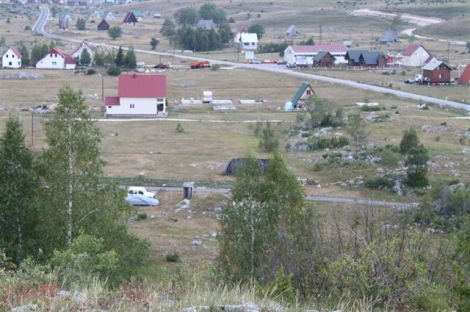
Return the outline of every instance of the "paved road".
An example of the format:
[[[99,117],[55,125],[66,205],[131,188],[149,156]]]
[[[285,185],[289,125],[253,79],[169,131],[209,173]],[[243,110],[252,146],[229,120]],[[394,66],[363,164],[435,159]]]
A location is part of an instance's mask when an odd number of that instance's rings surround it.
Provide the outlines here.
[[[403,203],[383,201],[370,200],[366,199],[348,198],[339,197],[319,196],[306,196],[304,200],[322,202],[342,203],[354,205],[361,205],[380,206],[399,209],[407,209],[416,208],[420,203]],[[217,188],[195,187],[193,190],[193,194],[195,195],[199,193],[211,193],[228,194],[230,191],[230,189],[224,188]],[[146,186],[147,190],[158,193],[159,192],[180,192],[182,196],[184,195],[182,187],[150,187]]]
[[[364,84],[348,80],[333,78],[307,73],[297,72],[275,64],[246,64],[223,61],[208,59],[204,59],[214,63],[224,65],[254,69],[281,74],[285,74],[302,78],[308,80],[314,80],[356,88],[380,93],[391,94],[404,99],[409,99],[438,105],[444,107],[450,107],[465,110],[470,112],[470,105],[442,99],[421,95],[401,91],[382,87]],[[41,14],[37,22],[33,27],[33,31],[50,38],[73,42],[81,42],[81,40],[67,38],[58,36],[45,32],[44,28],[50,11],[46,8],[41,8]],[[147,50],[135,49],[135,52],[157,55],[169,56],[182,59],[193,60],[204,60],[203,58],[199,57],[152,51]],[[112,47],[119,48],[117,46]]]

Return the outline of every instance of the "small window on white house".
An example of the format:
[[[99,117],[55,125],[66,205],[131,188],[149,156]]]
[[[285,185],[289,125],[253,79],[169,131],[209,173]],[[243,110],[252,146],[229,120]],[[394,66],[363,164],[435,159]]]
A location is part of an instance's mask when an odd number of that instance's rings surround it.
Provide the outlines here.
[[[10,57],[7,55],[9,54],[4,55],[6,56],[6,58]]]
[[[16,56],[13,54],[12,57],[13,58]]]
[[[308,95],[312,94],[311,93],[311,90],[307,90],[306,93]]]
[[[135,104],[130,104],[130,108],[132,109],[135,108]]]
[[[111,107],[113,106],[108,106],[109,109],[113,108]]]
[[[53,66],[57,65],[57,62],[52,62],[52,65],[55,65]]]
[[[12,62],[9,62],[9,66],[12,66]]]

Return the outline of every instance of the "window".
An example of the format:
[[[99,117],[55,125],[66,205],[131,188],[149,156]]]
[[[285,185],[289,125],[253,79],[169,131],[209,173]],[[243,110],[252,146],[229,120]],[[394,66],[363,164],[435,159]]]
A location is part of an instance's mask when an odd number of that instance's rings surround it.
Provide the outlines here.
[[[12,66],[12,62],[9,62],[9,66]]]
[[[130,108],[132,109],[135,108],[135,104],[130,104]]]
[[[13,54],[12,57],[13,58],[16,56]]]
[[[7,59],[9,57],[7,53],[6,56]]]
[[[55,62],[52,62],[52,65],[55,65],[53,66],[57,65],[57,62],[53,61]]]
[[[311,90],[307,90],[306,93],[307,95],[311,95]]]
[[[111,107],[113,106],[108,106],[109,109],[113,108]]]

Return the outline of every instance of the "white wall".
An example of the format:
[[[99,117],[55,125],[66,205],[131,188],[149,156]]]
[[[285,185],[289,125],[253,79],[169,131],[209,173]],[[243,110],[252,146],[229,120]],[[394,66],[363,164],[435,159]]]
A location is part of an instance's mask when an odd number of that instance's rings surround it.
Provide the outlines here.
[[[48,53],[47,55],[36,64],[36,68],[51,69],[65,69],[65,61],[63,57],[57,54],[52,54]]]
[[[120,98],[120,105],[116,106],[106,106],[106,114],[111,115],[109,114],[116,115],[157,115],[157,104],[164,103],[164,102],[157,103],[157,99],[153,98]]]
[[[10,49],[3,55],[2,60],[3,68],[21,68],[21,59],[17,57],[15,53]]]

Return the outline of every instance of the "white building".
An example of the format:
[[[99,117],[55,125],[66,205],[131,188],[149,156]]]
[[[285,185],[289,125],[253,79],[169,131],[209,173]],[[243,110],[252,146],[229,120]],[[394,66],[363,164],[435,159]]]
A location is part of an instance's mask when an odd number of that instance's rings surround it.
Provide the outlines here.
[[[432,56],[422,45],[418,44],[411,44],[402,52],[401,53],[403,57],[402,60],[404,66],[417,67],[421,67],[425,65],[430,60]]]
[[[71,57],[64,54],[57,49],[53,47],[43,58],[36,63],[36,68],[41,69],[75,69],[76,65],[75,60]]]
[[[284,52],[284,59],[288,64],[307,65],[313,65],[313,60],[316,55],[321,51],[328,52],[335,57],[335,64],[347,64],[345,57],[348,50],[344,45],[338,44],[317,44],[315,45],[291,45],[286,48]]]
[[[88,43],[84,42],[82,42],[79,47],[72,52],[71,57],[76,60],[78,60],[80,61],[81,56],[84,50],[88,50],[87,51],[90,56],[91,64],[93,63],[94,50]]]
[[[110,97],[105,98],[106,116],[142,116],[167,117],[166,106],[166,75],[148,75],[126,74],[121,74],[118,79],[118,96]]]
[[[2,67],[5,68],[21,68],[22,66],[22,56],[20,52],[18,51],[16,47],[10,46],[8,50],[3,54],[2,59]]]
[[[240,49],[243,51],[254,51],[257,49],[258,45],[258,38],[256,33],[241,33],[240,36]]]

